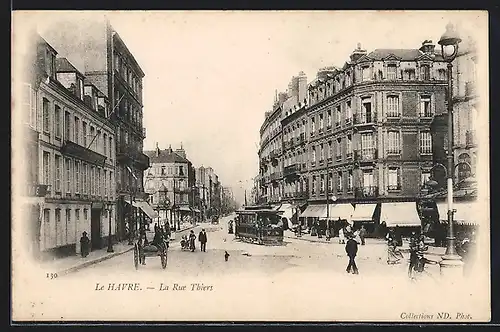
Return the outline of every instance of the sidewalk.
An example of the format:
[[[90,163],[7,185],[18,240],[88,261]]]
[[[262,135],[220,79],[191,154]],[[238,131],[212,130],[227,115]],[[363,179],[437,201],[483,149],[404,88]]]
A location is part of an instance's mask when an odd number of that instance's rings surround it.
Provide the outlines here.
[[[44,262],[42,264],[47,266],[47,270],[55,271],[60,276],[75,272],[81,269],[101,262],[126,253],[134,249],[134,245],[128,245],[128,240],[113,244],[114,253],[108,253],[106,248],[98,249],[100,250],[91,251],[87,257],[83,258],[79,255],[75,255]],[[175,233],[179,236],[195,227],[191,225],[184,227],[179,231]],[[175,241],[177,241],[181,238],[177,235]]]

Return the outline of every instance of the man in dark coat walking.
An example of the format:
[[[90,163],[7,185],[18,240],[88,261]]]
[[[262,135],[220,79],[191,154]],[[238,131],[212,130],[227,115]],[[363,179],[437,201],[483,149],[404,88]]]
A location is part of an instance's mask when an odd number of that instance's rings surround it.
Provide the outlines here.
[[[87,232],[84,231],[80,240],[81,252],[81,256],[84,257],[88,256],[89,252],[90,243],[90,239],[87,236]]]
[[[358,248],[358,244],[356,240],[351,236],[349,236],[349,238],[346,244],[345,249],[347,254],[349,258],[349,263],[346,270],[349,273],[358,274],[359,272],[355,262],[355,258],[357,254]]]
[[[201,246],[200,250],[204,252],[206,252],[206,248],[207,236],[205,230],[206,229],[202,229],[202,230],[199,234],[198,238],[201,244]]]

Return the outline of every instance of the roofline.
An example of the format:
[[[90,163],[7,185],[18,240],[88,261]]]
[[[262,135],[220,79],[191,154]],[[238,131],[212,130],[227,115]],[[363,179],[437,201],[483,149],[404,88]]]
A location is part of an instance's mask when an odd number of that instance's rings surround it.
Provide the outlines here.
[[[145,78],[145,74],[132,53],[131,53],[126,44],[120,36],[119,34],[112,26],[108,21],[107,23],[111,31],[111,38],[116,37],[121,45],[121,46],[126,52],[128,56],[132,61],[133,65],[138,69],[142,77],[140,78]]]

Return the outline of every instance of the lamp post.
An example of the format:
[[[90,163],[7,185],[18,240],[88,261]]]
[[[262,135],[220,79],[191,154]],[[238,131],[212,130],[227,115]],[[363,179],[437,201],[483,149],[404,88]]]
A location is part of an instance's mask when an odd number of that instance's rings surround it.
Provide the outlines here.
[[[109,201],[107,210],[108,216],[108,244],[107,251],[108,253],[112,253],[114,252],[111,235],[111,215],[113,204],[110,202]]]
[[[446,276],[453,276],[457,277],[463,275],[463,263],[460,256],[456,253],[455,246],[455,238],[453,226],[453,177],[454,171],[453,148],[453,110],[452,97],[453,93],[452,76],[452,61],[456,58],[458,51],[458,45],[461,41],[452,24],[450,22],[446,27],[446,31],[441,37],[438,43],[441,47],[442,57],[447,63],[447,75],[448,83],[447,92],[448,132],[447,171],[447,192],[448,214],[448,224],[447,245],[445,254],[440,264],[441,275]]]

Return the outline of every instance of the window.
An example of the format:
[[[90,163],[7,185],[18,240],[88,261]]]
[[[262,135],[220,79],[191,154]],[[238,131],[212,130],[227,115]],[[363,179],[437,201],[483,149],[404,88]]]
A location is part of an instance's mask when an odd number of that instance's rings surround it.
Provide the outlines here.
[[[66,158],[65,160],[66,178],[66,193],[69,194],[71,193],[71,168],[70,159]]]
[[[332,159],[334,157],[335,153],[334,149],[334,145],[333,141],[330,141],[329,144],[330,153],[329,151],[330,158],[328,159]]]
[[[83,81],[82,79],[78,79],[79,90],[80,96],[79,94],[80,99],[82,99],[83,101],[84,93],[84,86]]]
[[[370,133],[364,133],[366,134],[361,134],[361,153],[362,159],[374,159],[374,150],[373,135]]]
[[[79,118],[77,117],[75,117],[74,122],[75,123],[74,130],[74,142],[78,144],[79,144]]]
[[[412,69],[406,69],[403,74],[405,80],[415,80],[415,69],[411,68]]]
[[[397,96],[388,96],[387,99],[387,116],[390,117],[398,117],[400,116],[399,109],[399,97]]]
[[[342,172],[337,172],[337,192],[340,193],[343,191],[342,174]]]
[[[447,78],[446,70],[444,69],[438,69],[438,79],[441,80],[446,80]]]
[[[352,121],[353,113],[352,115],[351,101],[347,101],[346,104],[346,124],[351,123]]]
[[[346,138],[346,154],[347,158],[353,157],[352,156],[353,152],[352,145],[352,136],[350,135],[349,134]]]
[[[108,144],[107,135],[105,132],[103,135],[103,154],[106,156],[108,156],[108,152],[106,151],[108,151],[107,144]]]
[[[365,188],[369,188],[374,186],[374,181],[373,172],[371,171],[364,171],[363,174],[363,187]]]
[[[75,209],[75,225],[79,225],[80,223],[80,209]]]
[[[371,98],[364,98],[363,100],[362,98],[362,103],[361,116],[360,123],[370,123],[374,121],[372,121],[371,106]]]
[[[32,128],[36,129],[36,100],[35,93],[31,85],[32,84],[23,83],[23,96],[22,105],[23,111],[28,118],[25,122],[31,126]]]
[[[61,163],[61,158],[59,155],[55,155],[55,191],[57,192],[61,192],[61,174],[62,170]]]
[[[112,146],[113,140],[111,136],[109,138],[109,156],[112,161],[112,159],[113,153],[112,155],[113,148],[113,144]]]
[[[161,169],[161,174],[162,176],[165,175],[165,166],[162,166]]]
[[[103,170],[103,174],[104,190],[104,196],[108,196],[108,179],[107,170]]]
[[[431,154],[432,152],[432,137],[430,132],[420,132],[419,141],[420,153],[423,154]]]
[[[341,123],[341,110],[340,105],[336,107],[336,126],[339,127]]]
[[[83,194],[88,194],[88,190],[87,175],[87,164],[83,163],[82,164],[82,177],[81,175],[82,181],[82,190]]]
[[[91,166],[90,171],[90,176],[89,174],[90,180],[89,178],[90,184],[90,193],[93,197],[95,194],[95,167],[93,166]]]
[[[319,117],[319,129],[320,131],[323,130],[324,126],[324,121],[323,117],[324,118],[323,114],[320,114]]]
[[[312,179],[312,186],[311,191],[312,195],[316,195],[315,194],[317,183],[317,181],[316,176],[313,176]]]
[[[101,144],[99,144],[101,141],[101,131],[99,130],[97,130],[97,136],[95,140],[95,144],[96,152],[102,153],[101,152]]]
[[[421,176],[421,186],[427,185],[426,184],[430,179],[430,172],[428,171],[422,171]]]
[[[323,162],[325,156],[324,153],[324,147],[322,143],[320,146],[320,162]]]
[[[45,185],[50,185],[50,153],[48,152],[43,152],[43,180]]]
[[[61,210],[59,209],[55,209],[55,221],[56,239],[56,245],[60,245],[62,244],[62,240],[61,227],[62,229],[61,222]]]
[[[430,69],[429,65],[421,65],[420,70],[420,79],[423,80],[430,80]]]
[[[314,135],[316,129],[315,126],[315,118],[313,118],[315,117],[311,118],[311,136]]]
[[[320,178],[320,193],[322,193],[322,195],[325,191],[325,176],[322,174]]]
[[[400,133],[396,131],[389,131],[388,134],[388,142],[387,152],[390,154],[399,154],[400,152]]]
[[[389,168],[388,173],[388,189],[391,190],[396,190],[400,189],[399,174],[399,168]]]
[[[333,175],[332,173],[328,173],[327,175],[328,179],[328,182],[327,187],[329,192],[331,192],[333,188]]]
[[[96,196],[101,196],[102,194],[101,177],[101,169],[99,168],[97,168],[97,172],[96,185]]]
[[[362,67],[362,81],[367,81],[371,79],[371,71],[370,67],[366,66],[367,67]]]
[[[387,79],[390,80],[396,80],[397,78],[397,66],[394,64],[392,64],[387,66]]]
[[[432,117],[431,101],[431,97],[429,96],[421,96],[420,101],[420,116],[423,117]]]
[[[348,192],[351,192],[353,189],[353,173],[354,172],[350,171],[348,173],[348,181],[347,188]]]
[[[49,133],[50,131],[50,122],[49,105],[49,101],[45,98],[43,98],[43,110],[42,108],[43,116],[43,130],[45,133]]]
[[[316,148],[314,147],[312,147],[312,151],[311,154],[312,152],[311,161],[313,165],[316,161]]]
[[[86,122],[82,122],[82,136],[83,146],[87,148],[87,142],[88,144],[87,135],[87,124]]]
[[[50,209],[44,209],[43,212],[43,220],[44,226],[43,224],[44,230],[44,237],[43,241],[44,245],[45,248],[49,247],[50,235]]]
[[[78,194],[79,194],[80,190],[80,163],[77,161],[75,161],[74,164],[75,183],[75,193]]]
[[[71,140],[71,136],[70,119],[70,112],[66,111],[65,112],[64,124],[65,132],[65,140]]]
[[[92,126],[91,125],[90,129],[89,146],[90,144],[89,148],[93,150],[94,150],[95,142],[94,135],[95,137],[95,128]]]
[[[331,110],[328,110],[327,115],[327,128],[331,128],[332,124],[332,117]]]
[[[55,137],[56,137],[60,138],[62,134],[61,123],[61,108],[57,105],[55,105],[54,113],[55,127]]]
[[[109,171],[109,197],[111,198],[113,195],[113,188],[112,173],[113,172]]]
[[[342,158],[341,142],[341,138],[339,138],[337,139],[336,150],[336,159],[339,160]]]

